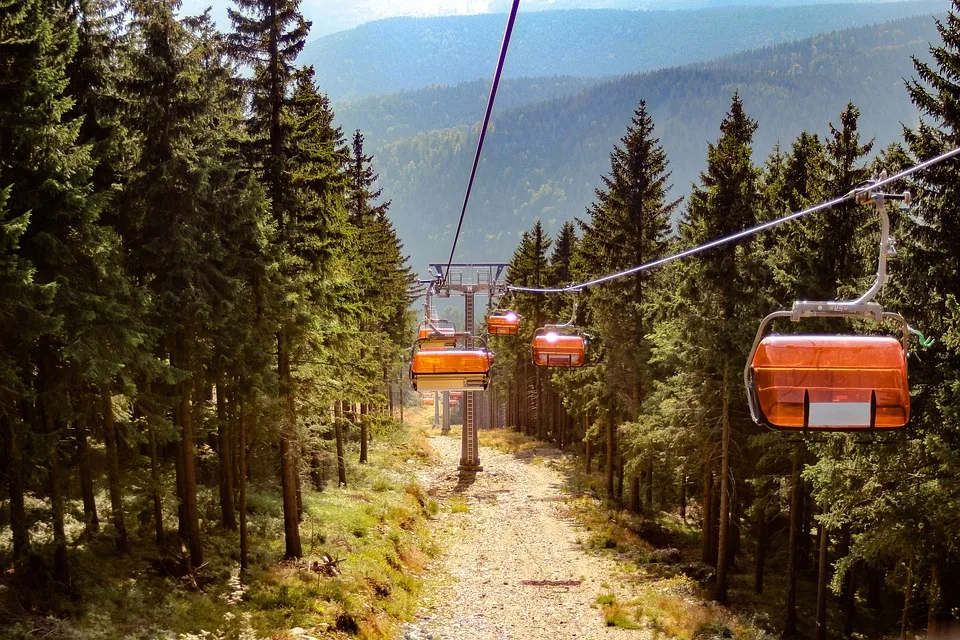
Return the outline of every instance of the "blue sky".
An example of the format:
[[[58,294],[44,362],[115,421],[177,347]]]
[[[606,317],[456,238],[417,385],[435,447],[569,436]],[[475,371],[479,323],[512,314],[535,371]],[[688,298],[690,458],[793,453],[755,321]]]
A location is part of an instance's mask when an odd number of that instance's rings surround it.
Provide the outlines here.
[[[310,38],[317,38],[334,32],[352,28],[365,22],[394,16],[419,16],[460,15],[505,12],[509,6],[509,0],[302,0],[301,9],[307,19],[314,23]],[[643,0],[522,0],[521,11],[534,11],[552,9],[587,8],[644,8],[653,3]],[[226,7],[231,6],[230,0],[183,0],[183,13],[187,15],[199,13],[211,5],[220,30],[228,30],[229,24],[226,15]]]

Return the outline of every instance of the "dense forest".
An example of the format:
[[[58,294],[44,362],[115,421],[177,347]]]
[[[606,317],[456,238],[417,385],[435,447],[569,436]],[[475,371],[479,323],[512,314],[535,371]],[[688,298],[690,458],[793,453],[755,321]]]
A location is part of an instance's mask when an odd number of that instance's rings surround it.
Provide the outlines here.
[[[511,292],[501,304],[526,318],[519,339],[496,337],[496,386],[506,397],[506,422],[528,434],[586,451],[586,463],[604,467],[606,497],[640,514],[685,513],[692,504],[699,504],[701,561],[708,568],[715,600],[735,603],[751,596],[729,591],[733,573],[750,572],[753,591],[779,606],[771,623],[786,637],[846,637],[926,630],[928,638],[954,638],[960,627],[960,528],[958,524],[960,440],[957,391],[960,358],[957,263],[960,258],[960,211],[954,194],[960,181],[957,161],[948,161],[890,190],[912,189],[917,199],[907,211],[887,204],[899,246],[882,302],[937,339],[931,348],[911,347],[912,419],[907,431],[865,437],[839,433],[806,439],[769,431],[752,423],[742,382],[743,366],[761,318],[798,300],[839,300],[859,296],[875,279],[879,226],[875,208],[849,203],[676,263],[565,296]],[[932,63],[916,59],[905,88],[919,116],[898,141],[880,150],[862,131],[861,110],[851,102],[814,131],[804,131],[766,156],[756,153],[760,122],[736,91],[707,150],[706,165],[682,205],[674,198],[667,139],[648,104],[641,99],[585,214],[550,238],[539,221],[523,234],[507,273],[511,284],[532,287],[567,285],[636,265],[849,192],[883,167],[893,172],[955,147],[960,137],[957,115],[960,24],[953,14],[937,27],[943,40],[932,48]],[[569,319],[575,308],[577,327],[590,337],[587,367],[552,371],[531,366],[528,345],[535,326]],[[876,324],[805,321],[776,325],[777,332],[876,332]],[[778,575],[776,594],[764,582],[771,571]]]
[[[824,32],[918,15],[930,15],[946,10],[945,0],[924,1],[777,7],[740,6],[678,11],[585,10],[524,12],[517,23],[504,76],[513,78],[564,75],[591,77],[631,73],[708,60],[738,51],[780,43]],[[429,18],[395,18],[372,22],[310,42],[304,50],[303,61],[316,67],[318,81],[332,100],[351,99],[441,84],[453,84],[489,77],[503,32],[503,15],[486,14]]]
[[[344,438],[359,440],[359,462],[365,462],[370,431],[389,420],[403,349],[409,343],[412,278],[360,130],[345,138],[309,67],[296,64],[309,28],[292,0],[241,0],[231,12],[232,32],[215,32],[208,15],[180,16],[178,0],[80,1],[16,0],[0,7],[0,514],[0,630],[21,638],[48,614],[83,611],[81,603],[97,592],[94,548],[101,558],[150,557],[163,575],[198,583],[231,567],[209,561],[208,537],[238,545],[229,554],[243,572],[264,562],[250,541],[266,535],[247,528],[252,486],[262,507],[269,494],[282,503],[281,556],[297,560],[305,549],[300,527],[306,494],[332,480],[344,483]]]
[[[557,233],[563,223],[581,215],[591,200],[609,153],[641,96],[656,121],[672,165],[674,193],[681,197],[703,168],[706,145],[728,105],[729,95],[736,89],[749,112],[760,122],[754,141],[759,153],[766,154],[778,143],[785,145],[803,130],[823,133],[848,101],[864,106],[860,129],[880,147],[898,139],[902,124],[913,125],[917,116],[901,80],[912,75],[911,55],[929,61],[928,43],[938,40],[933,20],[926,16],[834,33],[723,58],[712,63],[626,76],[589,87],[577,95],[494,113],[471,202],[471,214],[484,223],[467,228],[462,258],[474,260],[507,259],[521,232],[539,218],[549,233]],[[462,125],[452,129],[423,132],[377,150],[385,188],[391,195],[395,222],[416,265],[438,259],[433,250],[451,241],[456,219],[450,213],[459,209],[477,135],[476,125]]]

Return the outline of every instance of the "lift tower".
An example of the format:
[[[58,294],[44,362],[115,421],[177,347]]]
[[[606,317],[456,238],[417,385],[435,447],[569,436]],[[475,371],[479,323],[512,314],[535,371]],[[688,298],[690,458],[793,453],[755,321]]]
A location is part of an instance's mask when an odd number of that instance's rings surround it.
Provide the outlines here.
[[[461,293],[464,297],[465,323],[463,331],[472,335],[475,331],[475,294],[480,293],[492,296],[502,292],[505,286],[498,282],[508,265],[504,263],[451,263],[449,272],[444,273],[448,266],[444,263],[430,263],[430,268],[438,276],[434,290],[436,297],[449,298],[452,292]],[[463,423],[461,441],[461,456],[459,468],[462,474],[481,472],[477,435],[478,413],[482,405],[480,398],[482,392],[465,391],[463,395]]]

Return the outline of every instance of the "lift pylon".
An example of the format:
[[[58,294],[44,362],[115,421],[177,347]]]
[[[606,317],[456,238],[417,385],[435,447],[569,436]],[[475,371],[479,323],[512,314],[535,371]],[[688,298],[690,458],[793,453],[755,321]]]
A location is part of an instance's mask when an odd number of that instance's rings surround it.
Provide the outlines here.
[[[498,283],[507,268],[508,263],[451,263],[447,272],[447,263],[431,263],[429,266],[435,279],[421,282],[430,285],[428,300],[433,295],[443,298],[449,298],[452,293],[462,294],[464,298],[465,324],[462,331],[473,336],[475,330],[475,297],[477,293],[493,296],[505,292],[505,284]],[[483,396],[477,391],[464,391],[462,407],[463,422],[461,440],[461,456],[459,468],[462,474],[469,474],[481,471],[477,433],[478,426],[477,419]],[[445,409],[448,403],[444,402]]]

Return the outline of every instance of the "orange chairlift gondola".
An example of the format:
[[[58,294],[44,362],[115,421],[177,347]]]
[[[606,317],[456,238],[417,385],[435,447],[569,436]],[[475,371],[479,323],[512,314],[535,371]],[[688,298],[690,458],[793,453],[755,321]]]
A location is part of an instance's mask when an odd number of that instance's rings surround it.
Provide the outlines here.
[[[583,366],[585,362],[585,353],[587,342],[586,336],[573,325],[576,317],[577,305],[575,300],[571,320],[563,324],[546,325],[536,330],[531,347],[533,364],[539,367],[559,367],[566,368]]]
[[[511,310],[504,310],[496,309],[490,313],[487,319],[487,330],[490,335],[517,335],[519,330],[519,324],[520,316],[515,312]]]
[[[931,344],[899,314],[886,311],[873,299],[886,283],[886,257],[895,253],[885,206],[886,199],[910,201],[910,194],[885,194],[867,189],[857,194],[860,203],[874,201],[881,221],[880,255],[877,278],[869,290],[857,299],[848,301],[797,301],[791,309],[772,312],[761,322],[744,370],[744,378],[751,415],[755,422],[777,430],[792,431],[852,431],[893,430],[905,427],[910,419],[910,401],[907,374],[908,339],[910,333],[917,333],[923,346]],[[899,338],[877,335],[763,335],[771,320],[787,317],[796,322],[806,318],[858,318],[876,322],[895,321],[900,327]]]
[[[432,393],[428,394],[424,393],[425,394],[421,394],[421,398],[422,406],[427,407],[431,407],[435,406],[435,395]]]
[[[450,320],[433,318],[420,324],[418,328],[418,339],[426,339],[431,337],[448,339],[454,337],[456,333],[456,326]]]
[[[414,390],[421,391],[484,391],[489,384],[490,370],[493,360],[493,354],[485,348],[476,348],[472,344],[477,338],[464,333],[457,333],[442,343],[432,338],[418,339],[414,347],[410,369],[410,376]]]

